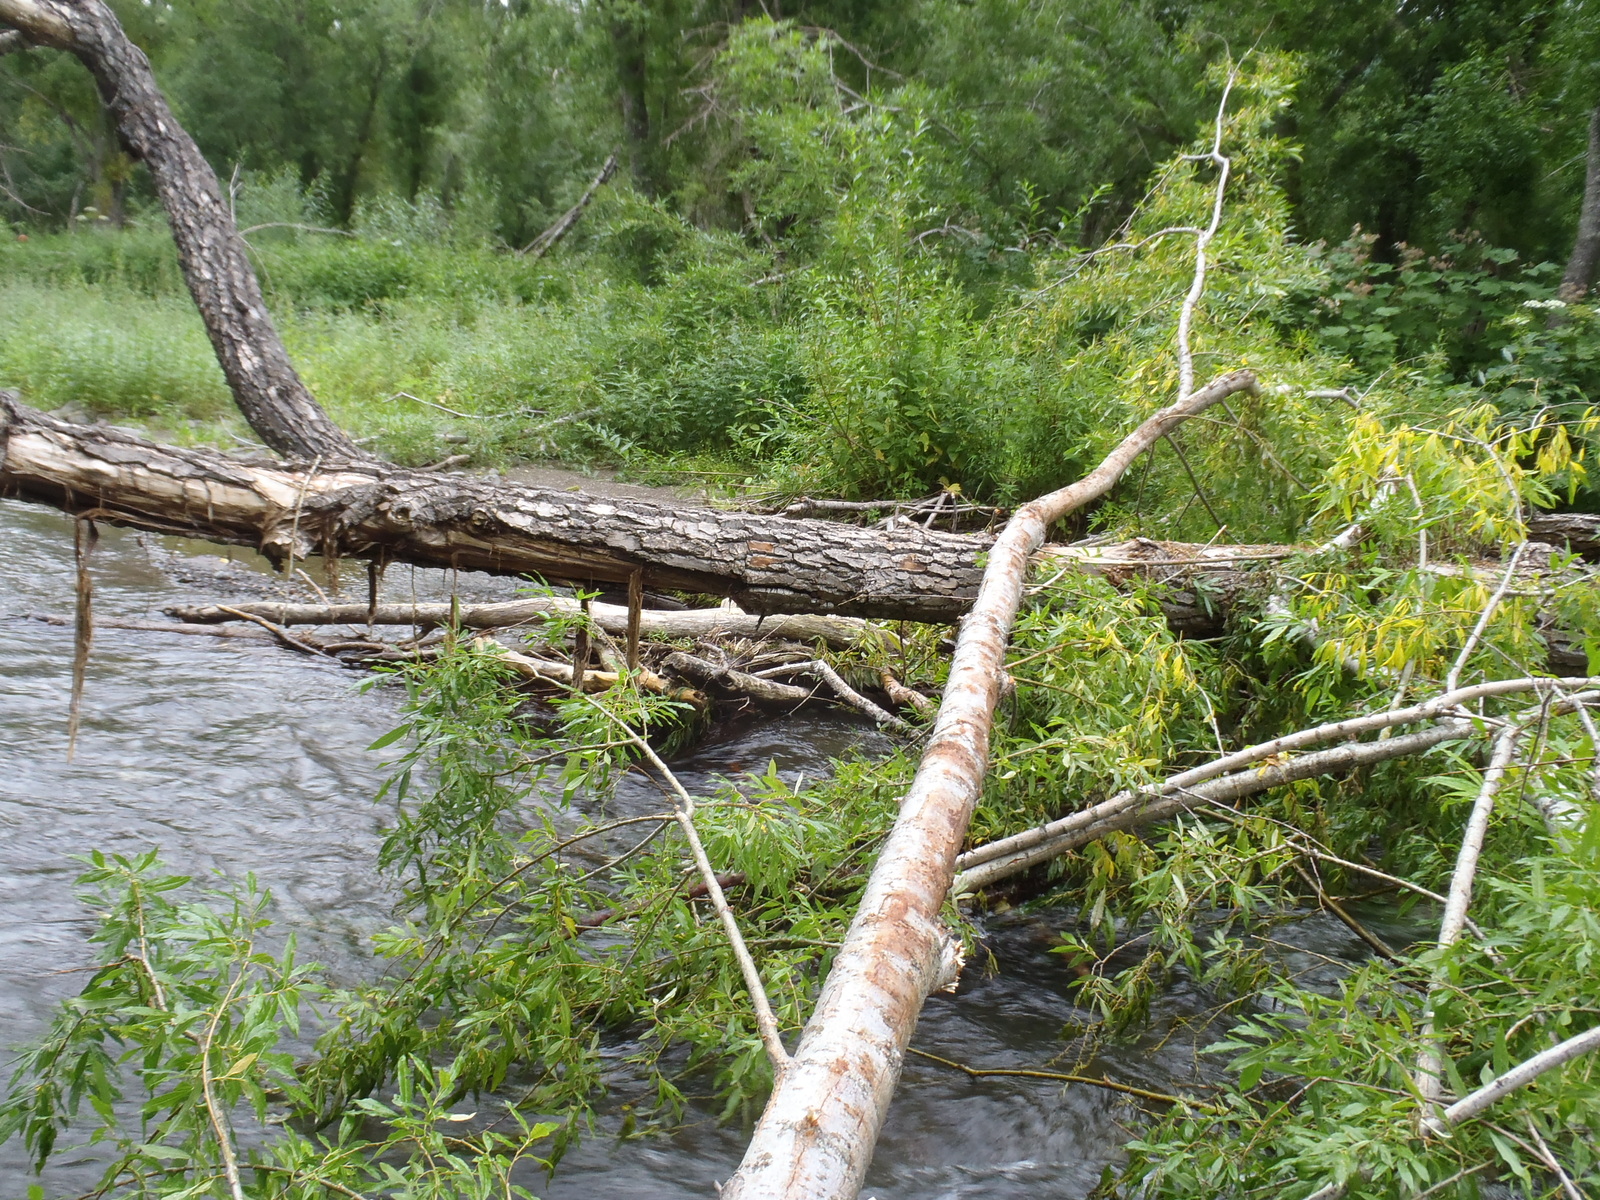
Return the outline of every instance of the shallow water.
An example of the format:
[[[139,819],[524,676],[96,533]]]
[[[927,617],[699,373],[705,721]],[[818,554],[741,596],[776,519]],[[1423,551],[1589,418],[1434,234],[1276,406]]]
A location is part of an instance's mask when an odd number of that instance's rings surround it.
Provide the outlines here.
[[[60,513],[0,500],[0,991],[0,1029],[11,1046],[41,1033],[54,1003],[82,984],[70,970],[90,961],[84,908],[73,896],[74,856],[94,848],[128,854],[156,846],[175,871],[232,880],[252,871],[274,895],[276,920],[299,935],[302,953],[349,980],[371,971],[366,938],[385,923],[391,893],[372,867],[385,813],[370,802],[382,778],[381,755],[365,748],[395,723],[398,695],[385,687],[357,693],[358,673],[257,642],[106,629],[99,631],[88,673],[76,759],[65,761],[72,628],[28,619],[27,614],[69,615],[72,608],[71,522]],[[1116,1159],[1139,1113],[1125,1098],[1100,1088],[1018,1078],[974,1079],[915,1056],[908,1063],[864,1194],[890,1200],[1082,1197]],[[1163,1092],[1185,1089],[1199,1079],[1195,1024],[1211,1003],[1179,979],[1158,1001],[1152,1026],[1134,1043],[1076,1065],[1072,1032],[1091,1021],[1071,1000],[1076,976],[1050,950],[1065,914],[992,918],[986,943],[996,971],[970,966],[959,994],[929,1001],[914,1045],[973,1067],[1038,1068],[1067,1053],[1057,1070],[1079,1070]],[[735,1169],[747,1131],[693,1109],[670,1135],[630,1138],[595,1136],[570,1153],[553,1181],[528,1181],[548,1200],[705,1197]],[[882,745],[860,720],[827,712],[734,722],[673,765],[690,788],[776,761],[784,778],[815,777],[846,747]],[[164,574],[133,534],[107,528],[93,559],[98,615],[159,617],[161,606],[207,595]],[[1315,916],[1282,937],[1308,948],[1307,969],[1335,972],[1319,956],[1352,962],[1365,956],[1359,942]],[[98,1178],[93,1162],[59,1162],[46,1175],[49,1192],[73,1195]],[[20,1196],[31,1178],[19,1143],[0,1147],[0,1197]],[[438,595],[450,585],[442,574],[401,570],[387,582],[396,594]],[[660,804],[651,784],[625,783],[618,808]],[[616,1101],[627,1100],[634,1080],[617,1076]]]

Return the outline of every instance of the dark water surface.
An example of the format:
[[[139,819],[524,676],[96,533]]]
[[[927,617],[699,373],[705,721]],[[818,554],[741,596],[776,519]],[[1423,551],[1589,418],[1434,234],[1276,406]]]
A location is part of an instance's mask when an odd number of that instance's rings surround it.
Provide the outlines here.
[[[364,749],[396,723],[398,694],[384,687],[357,694],[358,673],[257,642],[103,629],[90,662],[76,761],[65,761],[72,630],[26,616],[72,611],[71,522],[60,513],[0,500],[0,1039],[11,1046],[40,1034],[56,1001],[81,987],[83,976],[65,972],[91,961],[85,910],[74,897],[75,856],[94,848],[130,854],[157,846],[172,869],[202,878],[236,879],[252,871],[275,896],[275,918],[298,934],[302,953],[348,981],[373,971],[366,938],[386,922],[391,892],[372,866],[385,813],[370,802],[382,778],[381,756]],[[922,1058],[909,1061],[864,1194],[892,1200],[1082,1197],[1116,1158],[1140,1115],[1127,1099],[1100,1088],[1018,1078],[973,1079]],[[1197,1082],[1196,1035],[1189,1024],[1210,1002],[1178,982],[1160,998],[1145,1036],[1080,1065],[1072,1060],[1073,1032],[1091,1021],[1072,1001],[1074,975],[1050,949],[1067,916],[992,917],[987,946],[996,971],[974,962],[958,995],[931,1000],[918,1030],[917,1047],[977,1067],[1036,1068],[1067,1052],[1057,1070],[1079,1070],[1167,1093]],[[708,1108],[668,1135],[619,1140],[602,1132],[571,1152],[553,1181],[528,1181],[548,1200],[707,1197],[737,1164],[747,1130],[717,1125]],[[823,773],[831,756],[857,744],[872,749],[877,736],[853,718],[825,713],[733,724],[674,765],[689,787],[777,762],[785,778]],[[159,616],[162,605],[205,597],[205,591],[173,581],[132,534],[107,529],[95,554],[96,608],[100,616]],[[1314,917],[1283,936],[1309,947],[1306,967],[1363,957],[1359,942]],[[99,1177],[93,1161],[54,1163],[45,1178],[50,1194],[76,1195]],[[21,1145],[0,1146],[0,1199],[22,1196],[31,1179]],[[439,573],[401,571],[389,583],[398,594],[436,595],[447,585]],[[628,1100],[634,1080],[617,1076],[617,1103]]]

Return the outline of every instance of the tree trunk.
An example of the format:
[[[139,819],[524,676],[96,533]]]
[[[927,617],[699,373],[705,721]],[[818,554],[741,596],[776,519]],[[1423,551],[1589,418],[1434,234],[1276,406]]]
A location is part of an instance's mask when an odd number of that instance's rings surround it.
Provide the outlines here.
[[[297,374],[276,331],[213,170],[170,111],[144,54],[129,41],[113,13],[101,0],[0,0],[0,20],[13,26],[34,43],[71,51],[89,68],[128,152],[148,166],[170,221],[183,272],[235,400],[253,429],[274,449],[288,457],[352,460],[366,457],[324,413]]]
[[[954,621],[971,606],[980,582],[979,558],[993,543],[988,536],[930,532],[911,522],[886,530],[825,521],[604,498],[509,483],[394,468],[371,460],[305,469],[228,457],[214,450],[164,447],[113,427],[68,423],[22,405],[10,394],[0,392],[0,489],[76,512],[91,510],[110,523],[256,548],[276,562],[313,556],[366,557],[586,583],[627,584],[638,569],[646,586],[731,596],[749,613],[807,612],[934,622]],[[1173,590],[1164,605],[1170,622],[1185,633],[1215,633],[1223,620],[1223,599],[1249,581],[1247,567],[1294,553],[1286,547],[1192,546],[1139,540],[1121,545],[1047,548],[1045,556],[1119,582],[1135,576],[1206,576],[1204,595]]]
[[[1227,374],[1147,420],[1083,480],[1019,508],[991,548],[978,597],[962,626],[932,736],[800,1043],[778,1080],[738,1171],[721,1192],[725,1200],[852,1200],[860,1190],[921,1007],[932,990],[951,982],[952,937],[940,916],[952,882],[956,860],[986,773],[990,728],[1001,685],[1004,660],[1029,564],[1052,523],[1110,490],[1131,462],[1184,419],[1257,384],[1252,372]]]
[[[1591,113],[1588,129],[1585,186],[1574,244],[1558,293],[1559,298],[1570,303],[1583,299],[1593,281],[1597,264],[1600,260],[1600,104]]]
[[[654,196],[655,192],[651,158],[650,127],[647,98],[647,57],[638,14],[629,13],[614,18],[610,29],[616,65],[621,120],[628,158],[629,172],[635,187],[645,196]]]

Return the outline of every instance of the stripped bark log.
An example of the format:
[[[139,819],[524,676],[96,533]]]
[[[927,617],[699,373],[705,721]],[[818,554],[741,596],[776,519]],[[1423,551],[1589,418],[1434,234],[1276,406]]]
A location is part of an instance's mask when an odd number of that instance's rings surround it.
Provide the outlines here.
[[[284,626],[352,624],[401,625],[425,628],[446,626],[454,619],[461,627],[478,629],[507,628],[542,622],[553,615],[576,616],[581,604],[574,597],[540,596],[505,602],[459,605],[454,614],[447,603],[391,603],[370,607],[366,604],[303,604],[272,602],[240,603],[227,608],[263,617]],[[880,638],[880,629],[858,618],[792,614],[761,616],[721,608],[670,610],[642,609],[638,613],[640,633],[701,639],[734,637],[814,643],[819,640],[838,650]],[[614,637],[628,635],[630,610],[623,606],[590,601],[590,620]],[[165,612],[179,621],[200,624],[221,623],[236,619],[222,605],[173,606]]]
[[[148,167],[171,226],[183,273],[234,398],[252,428],[274,449],[289,457],[357,460],[367,457],[324,413],[294,369],[269,314],[248,255],[213,170],[168,107],[145,55],[130,42],[111,9],[100,0],[0,0],[0,21],[16,27],[30,42],[71,52],[86,65],[129,153]]]
[[[939,716],[917,772],[792,1061],[779,1079],[738,1171],[721,1192],[725,1200],[796,1198],[851,1200],[859,1191],[919,1013],[927,996],[946,979],[951,936],[941,917],[956,861],[986,771],[989,735],[1006,652],[1030,562],[1053,522],[1109,491],[1137,456],[1184,420],[1239,392],[1256,390],[1253,372],[1229,372],[1146,420],[1083,480],[1019,508],[992,547],[977,600],[961,627]]]

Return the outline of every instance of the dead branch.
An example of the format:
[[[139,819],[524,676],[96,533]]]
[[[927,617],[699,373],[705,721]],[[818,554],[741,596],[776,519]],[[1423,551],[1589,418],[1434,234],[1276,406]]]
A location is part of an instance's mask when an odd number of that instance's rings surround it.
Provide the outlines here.
[[[898,733],[909,734],[916,732],[905,721],[884,709],[855,690],[828,664],[819,659],[795,665],[793,669],[811,674],[825,683],[842,702],[869,717],[882,728],[891,729]]]
[[[734,692],[757,703],[792,708],[816,698],[815,690],[776,682],[679,651],[667,656],[661,664],[667,669],[705,686]]]
[[[588,186],[578,201],[552,225],[517,253],[541,259],[569,233],[579,220],[601,186],[608,182],[615,172],[619,159],[619,152],[614,150],[607,158],[601,169]]]
[[[882,668],[879,673],[882,686],[892,702],[912,709],[924,716],[931,715],[936,711],[937,705],[922,693],[901,683],[888,668]]]
[[[369,610],[366,604],[317,605],[270,602],[243,603],[229,607],[235,612],[263,617],[284,626],[366,624],[370,612],[372,624],[441,627],[455,619],[461,627],[479,629],[510,628],[543,622],[553,616],[575,616],[581,606],[575,598],[560,596],[536,596],[512,601],[459,606],[453,619],[449,603],[383,604]],[[808,643],[820,640],[840,650],[880,637],[880,630],[859,618],[794,615],[758,616],[724,608],[671,610],[640,609],[639,626],[641,634],[710,639],[721,637],[770,638]],[[613,637],[629,634],[629,609],[623,606],[590,601],[590,620]],[[220,605],[170,607],[167,614],[183,622],[210,623],[230,620],[229,612]]]

